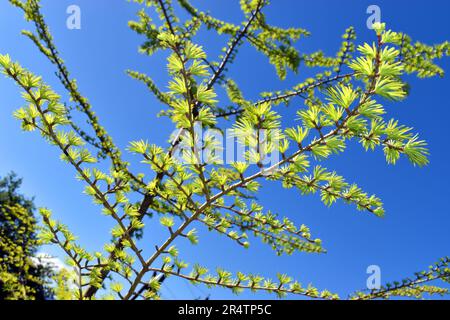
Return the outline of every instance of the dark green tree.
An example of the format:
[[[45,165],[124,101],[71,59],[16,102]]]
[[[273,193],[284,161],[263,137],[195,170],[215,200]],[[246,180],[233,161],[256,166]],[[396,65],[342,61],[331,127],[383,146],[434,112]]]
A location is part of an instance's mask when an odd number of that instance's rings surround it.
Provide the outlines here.
[[[38,241],[36,233],[38,227],[37,222],[34,216],[34,206],[33,201],[24,197],[19,191],[22,181],[14,174],[10,174],[0,180],[0,300],[40,300],[47,299],[52,297],[51,290],[48,285],[52,271],[48,265],[39,263],[39,259],[34,258],[38,245]]]

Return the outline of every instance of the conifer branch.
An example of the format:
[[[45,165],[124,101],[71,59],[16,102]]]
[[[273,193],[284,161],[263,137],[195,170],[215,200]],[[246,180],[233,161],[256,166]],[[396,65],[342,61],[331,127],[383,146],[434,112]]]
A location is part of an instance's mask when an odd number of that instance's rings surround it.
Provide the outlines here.
[[[225,69],[230,60],[231,56],[233,55],[235,50],[241,41],[243,37],[245,37],[249,29],[261,10],[264,0],[259,0],[256,6],[256,8],[251,15],[247,22],[242,29],[237,34],[230,43],[226,52],[223,58],[211,79],[209,81],[207,85],[208,89],[212,88],[215,83]]]
[[[242,247],[249,248],[248,233],[272,247],[278,255],[297,252],[324,253],[321,240],[312,238],[309,228],[303,225],[297,228],[288,218],[279,218],[255,202],[261,180],[281,182],[284,188],[297,188],[303,195],[317,193],[328,207],[339,199],[378,216],[385,214],[381,200],[319,165],[320,161],[344,152],[348,141],[355,140],[367,151],[381,147],[388,163],[395,164],[403,154],[416,166],[428,165],[428,146],[410,128],[393,119],[385,120],[386,111],[380,100],[400,101],[407,97],[403,75],[415,74],[419,77],[442,75],[444,71],[434,61],[450,54],[449,42],[431,46],[412,41],[408,36],[388,30],[380,23],[374,24],[377,43],[364,43],[355,50],[355,33],[353,28],[347,29],[340,49],[335,56],[329,57],[320,51],[301,55],[293,44],[301,37],[310,35],[302,28],[283,29],[269,24],[262,10],[268,3],[263,0],[240,2],[246,20],[239,26],[214,18],[197,9],[186,0],[178,0],[178,4],[188,12],[191,19],[181,22],[170,0],[134,0],[155,10],[160,20],[158,27],[144,9],[138,13],[139,21],[129,22],[130,28],[146,38],[139,50],[150,56],[159,49],[169,53],[167,68],[171,79],[166,93],[145,73],[128,71],[130,76],[144,83],[164,107],[160,114],[168,116],[178,130],[167,149],[140,140],[131,142],[128,151],[141,156],[153,179],[146,183],[143,173],[136,176],[128,170],[129,164],[122,160],[121,152],[101,125],[89,102],[79,91],[57,49],[40,9],[40,0],[11,0],[35,25],[36,33],[23,32],[56,67],[58,77],[76,105],[75,109],[86,115],[95,136],[91,137],[72,120],[71,107],[60,103],[60,97],[39,77],[24,69],[7,55],[0,55],[0,68],[6,76],[17,83],[27,104],[14,113],[25,131],[36,131],[61,151],[61,158],[75,169],[78,179],[86,183],[85,191],[115,224],[111,232],[112,240],[104,246],[104,252],[89,253],[77,244],[67,227],[51,219],[50,211],[41,209],[45,227],[41,237],[43,243],[55,243],[64,250],[78,271],[72,276],[78,287],[67,295],[77,299],[96,299],[100,288],[106,287],[118,299],[160,299],[160,285],[169,275],[204,285],[228,288],[237,293],[243,290],[272,292],[281,297],[287,294],[299,294],[310,298],[337,299],[337,295],[311,287],[304,288],[286,275],[278,275],[278,282],[252,275],[233,274],[222,269],[211,275],[206,268],[196,265],[186,275],[187,263],[179,259],[178,241],[185,240],[197,245],[198,238],[193,224],[200,224],[210,231],[222,234]],[[225,73],[244,41],[266,56],[282,80],[291,69],[295,74],[300,66],[326,69],[289,90],[263,93],[258,101],[245,100],[245,92]],[[358,293],[350,298],[371,299],[448,293],[447,289],[426,284],[432,280],[449,281],[448,259],[412,279],[369,292]],[[245,161],[224,165],[212,155],[213,160],[204,158],[203,152],[216,142],[209,136],[197,136],[197,123],[204,128],[225,129],[218,119],[236,116],[231,132],[248,150],[243,153]],[[230,36],[219,63],[209,61],[204,49],[193,40],[202,26]],[[154,218],[157,213],[167,238],[147,255],[148,249],[141,239],[145,228],[144,217]],[[271,107],[288,102],[300,96],[304,104],[297,110],[298,126],[283,129],[280,115]],[[98,159],[90,153],[93,148],[108,156],[114,166],[107,174],[94,166]],[[227,109],[217,108],[217,83],[224,86],[232,106]],[[266,166],[268,155],[276,152],[281,156]]]
[[[311,286],[304,288],[297,282],[295,282],[290,285],[278,283],[267,282],[265,284],[258,284],[264,280],[264,279],[257,281],[253,281],[252,277],[241,275],[240,274],[236,280],[230,280],[229,278],[223,279],[219,277],[209,276],[202,278],[199,276],[188,275],[167,269],[149,268],[149,271],[154,271],[159,273],[173,276],[196,283],[203,284],[209,287],[222,287],[227,288],[235,292],[239,292],[243,290],[251,290],[252,292],[263,291],[276,294],[277,296],[282,297],[289,294],[294,295],[298,295],[316,299],[334,300],[338,299],[338,296],[326,290],[320,292],[315,288]],[[239,280],[239,277],[243,278],[244,280]]]
[[[450,277],[450,270],[449,265],[450,261],[450,257],[444,257],[437,263],[429,267],[429,270],[415,273],[414,277],[405,279],[400,282],[389,283],[379,289],[372,290],[368,293],[362,292],[358,292],[349,298],[361,301],[362,300],[387,299],[394,296],[422,298],[424,294],[435,295],[449,295],[449,290],[445,288],[441,288],[434,286],[427,286],[425,284],[439,280],[443,280],[449,283]]]

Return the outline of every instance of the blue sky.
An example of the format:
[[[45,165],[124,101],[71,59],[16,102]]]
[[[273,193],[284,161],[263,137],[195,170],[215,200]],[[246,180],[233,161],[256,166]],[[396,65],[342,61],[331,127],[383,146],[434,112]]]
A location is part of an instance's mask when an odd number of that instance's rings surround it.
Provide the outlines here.
[[[232,271],[255,272],[275,278],[277,272],[288,273],[305,284],[310,282],[320,289],[326,288],[343,296],[366,285],[368,265],[380,265],[383,282],[400,279],[424,268],[442,256],[449,255],[450,235],[449,229],[450,221],[448,202],[450,173],[448,169],[450,104],[447,97],[450,81],[447,75],[444,79],[411,80],[411,95],[405,102],[387,104],[389,115],[414,128],[428,141],[431,152],[431,165],[421,169],[413,167],[405,159],[395,166],[387,165],[381,152],[365,153],[360,146],[350,146],[345,154],[327,162],[327,166],[383,199],[388,214],[382,219],[356,211],[354,207],[341,204],[326,209],[315,195],[304,197],[294,190],[283,190],[278,184],[265,184],[259,199],[266,208],[288,216],[296,223],[309,225],[314,235],[322,239],[328,251],[327,255],[310,255],[299,253],[292,256],[276,257],[273,252],[254,239],[250,250],[241,249],[218,235],[201,232],[200,245],[193,247],[179,242],[181,257],[190,263],[198,262],[213,268],[220,266]],[[127,27],[127,22],[134,18],[139,6],[123,0],[43,0],[44,12],[61,53],[84,95],[88,97],[106,128],[120,147],[125,148],[130,140],[146,139],[164,146],[173,127],[168,119],[155,117],[160,106],[142,85],[125,75],[126,68],[144,71],[163,87],[167,82],[164,56],[159,54],[151,58],[137,54],[137,48],[142,40]],[[12,118],[12,112],[23,104],[17,88],[7,79],[0,77],[0,177],[13,169],[24,178],[23,192],[36,197],[36,205],[49,207],[61,221],[69,225],[81,242],[90,250],[99,250],[109,239],[108,232],[112,225],[82,192],[84,186],[76,180],[74,171],[59,160],[59,151],[45,143],[38,134],[22,133],[18,122]],[[359,42],[372,39],[372,32],[366,29],[366,8],[373,3],[381,7],[383,21],[393,30],[406,32],[414,39],[432,44],[450,39],[449,19],[450,2],[433,0],[423,4],[404,0],[371,2],[363,0],[319,1],[276,0],[266,11],[270,23],[286,27],[299,26],[312,32],[312,37],[298,41],[300,52],[310,52],[320,49],[331,55],[338,51],[343,31],[351,25],[355,26]],[[25,23],[19,11],[3,0],[0,4],[0,53],[7,53],[37,74],[43,75],[47,82],[62,92],[49,64],[29,41],[20,35],[20,30],[32,27]],[[230,69],[230,74],[245,90],[246,97],[255,99],[260,91],[288,88],[311,74],[302,68],[298,75],[290,74],[285,82],[278,81],[273,69],[262,56],[249,47],[243,47],[236,62]],[[213,15],[235,22],[242,20],[237,1],[214,0],[206,1],[192,1],[201,7],[209,9]],[[170,280],[163,286],[163,297],[168,299],[204,296],[209,290]],[[66,29],[66,8],[72,4],[80,5],[82,12],[82,30]],[[199,40],[208,50],[211,60],[226,42],[226,37],[213,38],[213,33],[203,32]],[[150,249],[164,236],[155,226],[148,237]],[[229,291],[216,289],[211,292],[213,299],[235,298]],[[283,109],[283,114],[289,117],[295,113],[295,103],[292,110]],[[450,60],[440,62],[446,71],[450,71]],[[244,293],[241,298],[267,297]],[[59,256],[59,250],[46,247],[47,251]]]

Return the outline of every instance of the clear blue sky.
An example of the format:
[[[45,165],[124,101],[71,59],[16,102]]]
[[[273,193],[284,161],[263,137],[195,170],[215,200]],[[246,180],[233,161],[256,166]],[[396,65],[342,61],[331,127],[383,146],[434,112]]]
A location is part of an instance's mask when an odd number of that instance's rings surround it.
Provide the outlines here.
[[[286,191],[276,184],[266,184],[260,196],[261,203],[298,223],[310,226],[313,234],[322,239],[328,253],[324,255],[310,255],[299,253],[292,256],[276,257],[272,251],[254,240],[250,250],[240,249],[223,237],[201,232],[200,246],[192,247],[180,241],[181,257],[190,262],[198,262],[211,267],[221,266],[232,271],[255,272],[275,278],[277,272],[288,273],[306,284],[310,282],[319,288],[339,292],[342,296],[365,287],[367,265],[381,266],[383,281],[400,279],[424,268],[442,256],[449,255],[450,236],[449,183],[448,157],[450,104],[448,98],[450,81],[448,76],[443,79],[411,80],[411,96],[404,102],[387,105],[389,114],[414,127],[429,144],[431,151],[431,164],[425,168],[415,168],[404,159],[396,166],[387,165],[381,152],[365,153],[360,146],[351,146],[343,156],[333,158],[327,165],[371,193],[375,193],[383,199],[387,213],[383,220],[356,210],[341,203],[326,209],[316,196],[302,197],[295,190]],[[44,11],[57,44],[72,73],[78,80],[82,92],[90,99],[102,122],[119,146],[125,148],[129,141],[143,138],[163,145],[172,129],[169,120],[155,117],[160,106],[141,84],[129,78],[123,71],[130,68],[148,72],[160,85],[166,85],[165,62],[160,54],[150,59],[136,53],[141,40],[126,25],[140,7],[122,0],[43,0]],[[112,225],[82,192],[84,186],[76,180],[74,171],[59,160],[59,151],[45,143],[38,134],[22,133],[18,122],[12,118],[12,112],[23,104],[17,89],[8,79],[0,77],[0,176],[14,169],[24,179],[23,192],[36,198],[36,204],[52,209],[57,217],[70,226],[88,250],[99,250],[109,238],[108,231]],[[267,12],[269,21],[275,25],[305,27],[313,35],[297,44],[301,52],[311,52],[320,48],[333,55],[340,45],[340,36],[348,26],[355,25],[359,41],[369,40],[373,33],[366,28],[366,8],[373,3],[365,0],[321,1],[274,0]],[[382,19],[393,30],[406,32],[415,39],[428,43],[437,43],[450,39],[449,19],[450,1],[436,1],[377,0],[376,4],[382,8]],[[0,52],[9,54],[53,85],[58,90],[62,89],[53,74],[54,70],[29,41],[19,35],[21,29],[28,28],[20,12],[5,1],[0,1]],[[230,70],[232,77],[245,89],[247,98],[256,98],[257,92],[277,88],[287,88],[301,81],[308,74],[302,69],[298,75],[290,75],[285,82],[278,81],[272,68],[263,56],[244,46],[240,56]],[[236,22],[241,20],[237,0],[209,0],[207,4],[213,15]],[[205,294],[207,290],[169,280],[163,288],[163,298],[191,298]],[[67,7],[70,3],[80,5],[82,12],[82,30],[68,30],[65,25]],[[210,59],[225,42],[226,38],[211,38],[212,33],[203,33],[200,41],[212,49]],[[164,236],[153,227],[148,238],[149,249]],[[235,298],[227,290],[212,290],[212,298]],[[450,63],[448,59],[440,64],[450,73]],[[46,247],[47,252],[59,255],[59,251]],[[251,293],[244,293],[241,298],[255,298]],[[294,111],[282,110],[288,118]],[[203,7],[206,1],[193,1]]]

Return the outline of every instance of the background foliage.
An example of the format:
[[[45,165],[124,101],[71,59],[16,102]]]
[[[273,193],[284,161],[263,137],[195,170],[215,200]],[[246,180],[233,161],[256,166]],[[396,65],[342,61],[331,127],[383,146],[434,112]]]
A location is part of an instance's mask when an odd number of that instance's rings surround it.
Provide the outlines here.
[[[51,298],[53,294],[50,287],[50,281],[53,271],[48,266],[39,263],[38,259],[34,257],[38,248],[37,233],[37,223],[34,217],[33,211],[35,210],[33,202],[19,193],[19,189],[22,181],[13,174],[11,174],[0,180],[0,300],[42,300]]]

